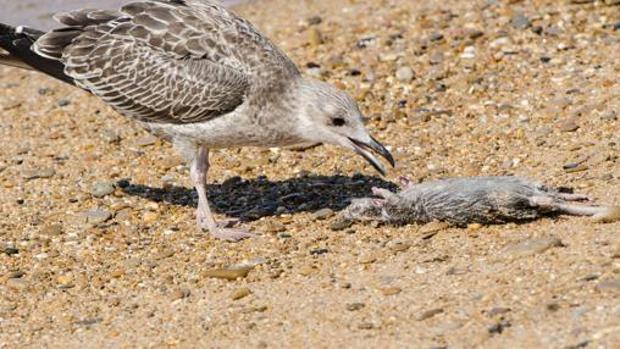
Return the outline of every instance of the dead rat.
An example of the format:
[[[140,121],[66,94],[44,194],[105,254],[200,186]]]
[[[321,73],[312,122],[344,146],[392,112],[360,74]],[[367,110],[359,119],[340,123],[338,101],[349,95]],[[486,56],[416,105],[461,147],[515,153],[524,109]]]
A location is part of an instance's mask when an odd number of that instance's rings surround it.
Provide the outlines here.
[[[610,222],[620,219],[620,207],[601,206],[579,203],[590,201],[587,196],[569,193],[564,190],[552,188],[524,178],[508,176],[497,176],[493,177],[475,177],[455,178],[415,184],[405,178],[401,178],[401,192],[394,193],[386,189],[373,188],[373,193],[379,198],[369,198],[355,199],[342,213],[342,218],[353,221],[377,221],[395,225],[441,221],[457,226],[466,226],[473,223],[492,224],[533,220],[546,215],[563,214],[585,216],[593,216],[597,221]]]

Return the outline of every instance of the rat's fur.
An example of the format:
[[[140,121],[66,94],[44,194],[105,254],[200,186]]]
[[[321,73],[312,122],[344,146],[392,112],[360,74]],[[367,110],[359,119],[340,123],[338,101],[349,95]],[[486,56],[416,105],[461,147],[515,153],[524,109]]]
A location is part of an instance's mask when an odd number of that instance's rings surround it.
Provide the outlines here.
[[[379,221],[395,225],[402,225],[412,223],[425,223],[437,220],[446,222],[456,226],[465,226],[472,223],[491,224],[499,224],[508,222],[532,220],[545,215],[556,214],[588,215],[603,218],[612,215],[617,215],[620,208],[579,204],[573,201],[588,201],[587,197],[582,195],[566,193],[520,177],[500,176],[496,177],[473,177],[448,179],[418,184],[413,184],[407,181],[403,185],[403,190],[397,194],[384,189],[373,188],[373,192],[379,199],[371,198],[355,199],[342,215],[347,219],[357,221]]]

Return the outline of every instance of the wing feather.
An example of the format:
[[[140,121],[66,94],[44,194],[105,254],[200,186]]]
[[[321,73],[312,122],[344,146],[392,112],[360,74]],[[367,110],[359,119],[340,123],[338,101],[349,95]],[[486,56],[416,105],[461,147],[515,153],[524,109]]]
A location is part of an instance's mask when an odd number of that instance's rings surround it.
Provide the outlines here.
[[[188,123],[199,122],[228,113],[236,108],[260,89],[276,91],[299,73],[294,64],[276,47],[249,23],[216,3],[208,0],[151,0],[132,3],[122,7],[120,11],[106,11],[89,9],[74,11],[56,16],[61,23],[68,26],[45,34],[35,44],[35,51],[45,57],[59,59],[65,64],[65,72],[74,79],[77,85],[89,90],[122,113],[146,122],[173,123]]]

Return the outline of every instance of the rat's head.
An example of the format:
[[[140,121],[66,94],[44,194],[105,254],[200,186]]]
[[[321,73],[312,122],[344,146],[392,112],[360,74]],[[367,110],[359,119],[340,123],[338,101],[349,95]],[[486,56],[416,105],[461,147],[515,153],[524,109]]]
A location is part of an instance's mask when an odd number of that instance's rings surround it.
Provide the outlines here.
[[[385,175],[384,167],[374,154],[375,153],[385,158],[394,167],[394,159],[388,150],[368,133],[364,125],[363,117],[356,102],[345,92],[327,83],[312,79],[301,79],[299,88],[302,93],[298,101],[299,105],[298,116],[299,120],[297,131],[301,137],[310,142],[336,144],[350,149],[364,157],[376,170]]]
[[[379,221],[383,220],[383,208],[385,204],[385,201],[380,199],[366,198],[362,198],[358,199],[353,199],[348,207],[342,212],[342,216],[346,219],[354,221]]]

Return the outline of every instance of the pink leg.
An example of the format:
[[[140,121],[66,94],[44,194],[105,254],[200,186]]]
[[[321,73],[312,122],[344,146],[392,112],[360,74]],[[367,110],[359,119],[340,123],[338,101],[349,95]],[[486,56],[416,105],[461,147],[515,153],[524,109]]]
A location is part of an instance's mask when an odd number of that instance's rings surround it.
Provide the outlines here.
[[[211,211],[207,198],[207,174],[209,167],[209,150],[205,147],[200,147],[191,165],[190,174],[194,185],[198,193],[198,198],[197,221],[199,229],[208,230],[213,237],[230,241],[238,241],[242,239],[251,237],[253,235],[246,231],[235,229],[225,228],[218,225]]]

